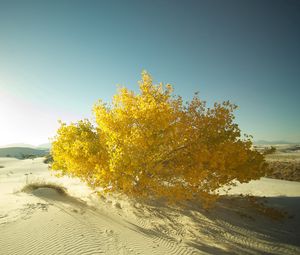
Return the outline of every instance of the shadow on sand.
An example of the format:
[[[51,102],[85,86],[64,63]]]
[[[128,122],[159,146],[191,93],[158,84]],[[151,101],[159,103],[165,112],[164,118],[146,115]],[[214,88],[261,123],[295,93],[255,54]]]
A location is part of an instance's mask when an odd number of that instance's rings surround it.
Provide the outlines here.
[[[185,208],[181,208],[169,206],[160,201],[154,201],[134,210],[136,215],[141,221],[147,221],[148,214],[148,221],[152,222],[151,226],[143,227],[132,224],[132,229],[152,238],[166,239],[175,245],[179,245],[196,249],[200,252],[211,254],[294,254],[300,254],[300,197],[271,197],[255,198],[256,202],[268,208],[274,208],[279,211],[284,212],[284,218],[275,220],[263,214],[245,197],[233,196],[223,196],[214,207],[208,210],[203,209],[200,204],[194,201],[189,203]]]

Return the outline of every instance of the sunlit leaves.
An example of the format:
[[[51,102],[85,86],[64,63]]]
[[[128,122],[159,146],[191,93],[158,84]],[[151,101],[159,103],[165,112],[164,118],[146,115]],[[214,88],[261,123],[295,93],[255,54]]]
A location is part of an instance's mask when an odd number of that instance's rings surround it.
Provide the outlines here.
[[[62,124],[52,144],[53,168],[62,170],[63,174],[78,176],[94,187],[100,186],[109,191],[119,191],[129,195],[141,197],[165,197],[174,201],[197,198],[209,203],[215,199],[213,195],[218,188],[235,180],[245,182],[261,177],[267,171],[263,155],[251,149],[252,143],[248,137],[242,138],[239,127],[234,121],[234,111],[236,106],[227,101],[220,104],[216,102],[212,108],[207,108],[206,103],[200,100],[197,94],[189,103],[184,104],[180,96],[172,96],[173,90],[171,85],[153,84],[151,76],[144,71],[139,86],[141,92],[135,93],[125,88],[119,88],[118,92],[113,98],[111,105],[107,105],[100,101],[93,108],[96,124],[92,125],[87,119],[70,125]]]

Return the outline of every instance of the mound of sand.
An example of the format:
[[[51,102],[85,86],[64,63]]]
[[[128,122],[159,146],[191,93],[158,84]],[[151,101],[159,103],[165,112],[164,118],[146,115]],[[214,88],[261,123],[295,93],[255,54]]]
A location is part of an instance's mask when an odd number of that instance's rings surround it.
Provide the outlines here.
[[[229,195],[223,197],[214,208],[208,211],[204,210],[197,201],[190,202],[183,208],[164,204],[160,201],[153,201],[146,203],[131,200],[121,195],[100,197],[77,179],[64,178],[58,179],[50,175],[42,159],[28,160],[0,159],[0,165],[4,166],[0,171],[0,254],[14,255],[23,254],[156,254],[291,254],[300,254],[300,222],[299,218],[300,204],[300,183],[269,179],[265,177],[261,180],[238,186],[231,190]],[[29,192],[17,192],[28,182],[46,181],[62,186],[69,190],[67,194],[58,193],[56,189],[46,187],[35,188]],[[267,217],[258,210],[260,204],[286,212],[283,219],[277,220]],[[250,201],[238,195],[239,193],[256,195],[255,204],[258,208]],[[28,172],[33,173],[25,177]]]
[[[64,196],[63,194],[59,193],[56,189],[50,188],[43,188],[43,187],[32,191],[32,195],[33,194],[36,196],[53,200],[61,200]]]

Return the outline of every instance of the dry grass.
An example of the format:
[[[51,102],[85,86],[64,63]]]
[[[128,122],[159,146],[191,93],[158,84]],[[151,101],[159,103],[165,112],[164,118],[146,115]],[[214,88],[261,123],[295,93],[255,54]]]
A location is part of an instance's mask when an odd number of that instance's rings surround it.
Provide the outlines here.
[[[277,179],[292,181],[300,181],[300,145],[283,145],[281,146],[277,146],[275,152],[266,156],[266,159],[269,165],[270,171],[266,177]],[[266,147],[261,147],[264,148]]]
[[[300,162],[294,161],[272,161],[267,163],[269,163],[269,166],[272,171],[271,173],[267,175],[267,177],[284,180],[295,181],[300,181]]]
[[[58,193],[62,195],[67,195],[67,191],[65,187],[61,186],[60,185],[55,183],[39,182],[34,182],[32,183],[27,184],[20,190],[23,192],[31,192],[40,188],[47,188],[55,190]]]

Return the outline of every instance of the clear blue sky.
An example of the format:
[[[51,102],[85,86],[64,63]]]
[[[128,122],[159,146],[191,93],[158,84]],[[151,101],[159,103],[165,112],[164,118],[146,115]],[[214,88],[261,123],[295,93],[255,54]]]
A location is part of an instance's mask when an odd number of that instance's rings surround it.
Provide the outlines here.
[[[300,141],[300,1],[285,0],[217,1],[213,0],[201,1],[166,1],[91,1],[58,1],[0,0],[0,101],[1,125],[0,144],[13,142],[42,143],[54,134],[57,118],[68,121],[90,116],[92,106],[99,97],[109,102],[116,89],[116,84],[122,84],[136,91],[141,72],[144,68],[153,75],[155,81],[170,83],[175,87],[175,92],[189,101],[195,91],[199,91],[201,98],[209,102],[229,100],[238,105],[237,121],[243,132],[254,135],[254,140],[285,140],[293,142]]]

